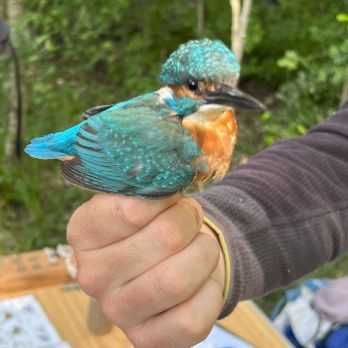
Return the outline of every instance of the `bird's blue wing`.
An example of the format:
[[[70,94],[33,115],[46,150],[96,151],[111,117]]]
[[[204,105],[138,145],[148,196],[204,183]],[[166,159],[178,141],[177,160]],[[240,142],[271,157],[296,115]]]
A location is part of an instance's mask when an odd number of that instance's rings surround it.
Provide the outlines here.
[[[51,159],[60,159],[62,160],[76,156],[75,144],[74,146],[76,136],[81,127],[85,124],[86,120],[82,122],[70,128],[60,132],[50,134],[33,139],[29,145],[25,149],[26,153],[35,158],[46,160]],[[148,103],[152,103],[154,106],[159,101],[158,96],[154,93],[149,93],[144,95],[136,97],[127,101],[118,103],[93,107],[84,112],[82,115],[85,120],[91,117],[97,117],[102,113],[106,111],[114,110],[131,106],[142,105]]]
[[[96,116],[89,118],[79,130],[76,136],[74,145],[77,155],[73,160],[62,162],[62,173],[71,183],[94,191],[98,191],[150,197],[159,197],[166,196],[185,189],[193,180],[197,170],[202,171],[205,164],[196,159],[201,158],[202,153],[188,131],[182,127],[179,120],[174,117],[163,117],[163,110],[160,111],[153,106],[135,105],[119,109],[111,108]],[[159,118],[158,112],[162,112]]]

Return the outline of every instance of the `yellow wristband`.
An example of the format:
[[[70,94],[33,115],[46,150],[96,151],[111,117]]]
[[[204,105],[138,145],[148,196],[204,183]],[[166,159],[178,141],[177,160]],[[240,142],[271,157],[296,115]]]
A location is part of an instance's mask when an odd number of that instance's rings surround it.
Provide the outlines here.
[[[230,259],[226,242],[223,234],[221,230],[209,219],[205,216],[204,217],[203,221],[215,232],[218,238],[224,255],[225,265],[225,282],[224,295],[223,293],[224,299],[224,303],[226,303],[230,286],[231,276],[231,266]]]

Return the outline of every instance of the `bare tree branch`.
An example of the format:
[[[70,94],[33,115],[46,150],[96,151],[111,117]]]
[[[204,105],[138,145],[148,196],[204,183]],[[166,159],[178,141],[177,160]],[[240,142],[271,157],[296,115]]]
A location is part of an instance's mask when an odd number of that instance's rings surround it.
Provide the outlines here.
[[[12,70],[10,76],[11,85],[10,86],[11,108],[8,117],[7,134],[5,139],[4,150],[4,155],[6,160],[14,156],[15,152],[16,135],[17,135],[20,124],[17,116],[18,114],[19,101],[18,98],[20,98],[19,89],[18,82],[19,84],[18,68],[18,64],[15,63]],[[22,9],[21,4],[21,0],[7,0],[7,12],[8,22],[11,28],[13,28],[19,17]],[[11,51],[12,56],[18,63],[16,54],[13,47]],[[12,31],[11,37],[13,41],[14,36]]]
[[[341,104],[348,100],[348,77],[346,77],[345,82],[344,80],[341,96]]]
[[[241,0],[230,0],[231,9],[232,13],[231,38],[231,44],[232,50],[235,54],[238,61],[241,62],[243,57],[245,41],[246,37],[250,14],[252,6],[252,0],[243,0],[242,7],[241,6]]]
[[[250,15],[252,4],[252,0],[244,0],[243,3],[242,12],[240,16],[240,24],[239,41],[239,45],[238,47],[239,49],[236,54],[237,59],[240,63],[242,61],[244,50],[245,41],[247,33],[247,31]]]
[[[240,0],[230,0],[231,9],[232,13],[231,36],[231,48],[234,53],[238,50],[239,40],[239,27],[240,21],[239,23],[240,13]]]

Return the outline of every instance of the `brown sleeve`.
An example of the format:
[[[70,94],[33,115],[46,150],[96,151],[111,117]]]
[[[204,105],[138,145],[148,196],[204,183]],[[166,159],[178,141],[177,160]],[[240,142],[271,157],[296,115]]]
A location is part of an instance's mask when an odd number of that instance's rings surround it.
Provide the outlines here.
[[[248,163],[233,170],[219,183],[212,186],[202,194],[194,195],[203,207],[207,216],[222,232],[227,243],[228,252],[231,263],[231,280],[226,304],[221,316],[225,316],[231,312],[238,301],[258,297],[275,288],[285,286],[324,263],[333,259],[348,249],[348,102],[341,110],[313,129],[305,136],[290,140],[282,140],[251,158]]]

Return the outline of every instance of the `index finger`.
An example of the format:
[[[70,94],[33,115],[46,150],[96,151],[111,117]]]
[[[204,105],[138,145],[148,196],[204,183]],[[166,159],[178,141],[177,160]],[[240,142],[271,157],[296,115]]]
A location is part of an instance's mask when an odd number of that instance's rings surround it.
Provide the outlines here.
[[[141,229],[151,222],[156,216],[177,202],[181,195],[175,195],[165,199],[153,200],[148,200],[132,197],[121,196],[108,194],[98,194],[81,206],[74,212],[68,224],[67,231],[67,237],[69,244],[78,250],[88,250],[97,249],[121,240],[133,234]]]

